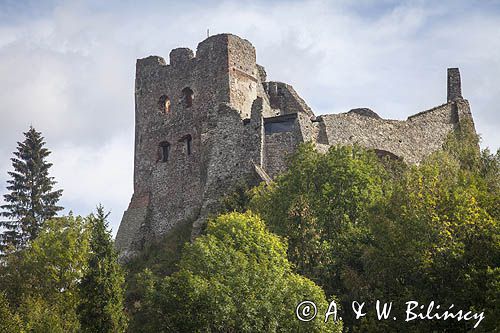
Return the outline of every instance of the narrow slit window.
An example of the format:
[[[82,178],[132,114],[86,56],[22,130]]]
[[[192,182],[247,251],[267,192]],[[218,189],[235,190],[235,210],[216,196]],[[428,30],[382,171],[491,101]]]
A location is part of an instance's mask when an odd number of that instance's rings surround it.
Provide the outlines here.
[[[193,103],[194,94],[192,89],[188,87],[187,87],[182,90],[183,100],[183,105],[186,107],[191,107]]]
[[[170,151],[170,145],[168,142],[164,141],[162,142],[161,142],[159,146],[161,148],[159,149],[160,155],[160,161],[163,162],[167,162],[169,157]]]
[[[171,105],[169,97],[166,95],[162,95],[160,98],[158,103],[160,111],[161,111],[166,114],[170,112],[170,105]]]
[[[181,142],[184,144],[185,150],[186,155],[191,155],[192,151],[192,136],[189,134],[186,135],[179,139],[179,142]]]
[[[186,144],[186,149],[187,155],[191,155],[192,147],[192,138],[189,134],[186,138],[185,142]]]

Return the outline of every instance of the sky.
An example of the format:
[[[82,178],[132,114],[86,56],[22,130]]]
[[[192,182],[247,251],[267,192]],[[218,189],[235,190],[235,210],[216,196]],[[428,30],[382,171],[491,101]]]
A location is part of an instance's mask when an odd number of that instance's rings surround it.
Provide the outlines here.
[[[134,86],[135,60],[157,54],[168,60],[170,50],[177,47],[195,48],[207,35],[229,32],[249,40],[256,47],[258,62],[266,68],[268,79],[290,83],[317,114],[345,112],[355,107],[369,107],[384,118],[401,119],[446,102],[446,68],[460,67],[463,95],[470,103],[477,131],[482,135],[482,147],[496,151],[500,146],[500,1],[255,1],[40,1],[0,0],[0,195],[4,194],[13,151],[30,125],[42,132],[50,150],[51,174],[64,191],[60,204],[76,214],[87,215],[100,203],[111,211],[110,222],[114,235],[131,197],[133,184]]]

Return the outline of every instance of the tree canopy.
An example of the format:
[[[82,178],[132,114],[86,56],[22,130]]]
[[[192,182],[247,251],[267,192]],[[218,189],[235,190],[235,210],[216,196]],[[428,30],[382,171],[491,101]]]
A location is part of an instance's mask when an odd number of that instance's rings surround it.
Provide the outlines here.
[[[156,280],[146,271],[144,279],[146,293],[144,311],[148,311],[138,331],[149,332],[192,332],[199,331],[222,332],[308,332],[341,331],[341,322],[335,324],[332,320],[325,324],[321,315],[311,322],[301,322],[295,318],[295,308],[303,300],[314,300],[319,308],[318,312],[325,313],[328,305],[323,291],[310,280],[294,273],[286,255],[286,246],[278,237],[267,230],[262,220],[251,214],[230,213],[216,218],[208,223],[207,232],[193,243],[186,246],[179,264],[179,271],[167,277]]]
[[[405,302],[413,299],[425,303],[434,300],[445,306],[451,305],[464,310],[485,311],[485,320],[480,324],[484,330],[494,329],[500,310],[500,277],[499,152],[495,156],[486,150],[480,154],[476,135],[464,133],[467,129],[466,123],[463,128],[449,138],[443,150],[432,154],[419,165],[408,166],[398,161],[376,159],[370,151],[357,147],[333,147],[325,154],[318,153],[309,145],[303,145],[290,161],[289,169],[271,185],[263,185],[250,191],[247,208],[259,213],[273,231],[286,238],[289,245],[288,257],[300,273],[318,283],[326,292],[327,296],[334,294],[343,302],[344,309],[354,300],[373,302],[377,299],[396,302],[403,311]],[[358,321],[347,314],[344,324],[351,329],[369,331],[405,330],[422,332],[447,329],[466,331],[472,328],[471,322],[420,321],[412,325],[399,321],[377,321],[373,315]],[[397,317],[404,318],[399,311]]]
[[[35,239],[44,221],[53,217],[62,209],[57,203],[63,191],[52,189],[56,183],[53,177],[49,177],[49,170],[52,164],[47,161],[50,151],[46,148],[41,133],[30,127],[28,131],[24,133],[25,138],[24,142],[18,142],[18,146],[11,161],[14,171],[9,172],[9,177],[7,189],[10,192],[4,195],[5,204],[1,206],[1,215],[7,219],[0,222],[0,226],[4,229],[0,237],[0,251],[5,251],[9,246],[16,250],[25,247],[29,241]]]
[[[124,280],[124,274],[123,270],[117,261],[117,255],[113,245],[110,232],[106,220],[109,214],[105,214],[103,206],[98,206],[97,211],[95,215],[90,215],[88,219],[90,231],[89,254],[86,269],[79,285],[79,292],[80,300],[78,308],[78,313],[80,320],[82,332],[88,332],[117,333],[125,331],[127,319],[124,312],[124,292],[123,288]]]

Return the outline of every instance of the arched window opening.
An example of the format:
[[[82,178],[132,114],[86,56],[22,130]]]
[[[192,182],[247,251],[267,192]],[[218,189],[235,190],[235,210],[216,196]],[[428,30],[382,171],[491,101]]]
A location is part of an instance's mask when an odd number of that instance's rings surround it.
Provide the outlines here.
[[[189,134],[181,138],[179,141],[184,142],[185,147],[185,151],[187,155],[191,155],[192,149],[192,136]]]
[[[193,102],[194,94],[192,89],[188,87],[187,87],[182,90],[183,100],[183,105],[186,107],[191,107]]]
[[[381,159],[397,160],[401,161],[403,159],[391,152],[385,150],[379,149],[374,149],[375,154]]]
[[[162,95],[159,100],[158,104],[160,111],[164,112],[165,113],[169,113],[170,111],[170,100],[168,96],[166,95]]]
[[[160,156],[159,160],[162,162],[167,162],[169,157],[170,151],[170,144],[166,141],[164,141],[159,144],[159,152]]]

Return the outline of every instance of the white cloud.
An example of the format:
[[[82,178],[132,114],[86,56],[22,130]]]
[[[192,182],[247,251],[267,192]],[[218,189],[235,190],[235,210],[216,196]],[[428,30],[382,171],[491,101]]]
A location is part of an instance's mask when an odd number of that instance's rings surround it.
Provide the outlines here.
[[[135,59],[154,54],[167,58],[171,48],[182,46],[194,48],[205,36],[207,27],[211,33],[232,32],[250,40],[257,48],[259,63],[265,66],[270,79],[291,83],[317,113],[340,112],[359,106],[371,107],[383,117],[404,119],[409,115],[444,102],[446,95],[446,67],[461,67],[464,96],[470,100],[478,131],[483,135],[484,145],[497,149],[500,143],[498,108],[500,100],[500,10],[492,5],[472,6],[465,2],[431,2],[315,1],[174,3],[152,2],[140,4],[78,1],[48,5],[36,17],[37,7],[24,16],[0,22],[0,179],[4,185],[10,155],[25,129],[32,124],[46,136],[49,148],[53,151],[54,175],[65,190],[63,204],[84,215],[100,201],[113,211],[113,226],[115,233],[122,211],[128,203],[132,189],[133,120],[134,108],[133,102]],[[35,2],[29,6],[42,6]]]
[[[110,223],[116,233],[123,212],[127,207],[133,187],[131,182],[133,174],[133,157],[131,153],[133,145],[132,133],[125,132],[112,138],[101,146],[96,148],[82,145],[64,144],[53,150],[51,159],[53,163],[52,174],[57,180],[60,187],[64,189],[63,197],[61,204],[69,210],[73,208],[74,214],[88,215],[100,202],[107,210],[111,210]]]

